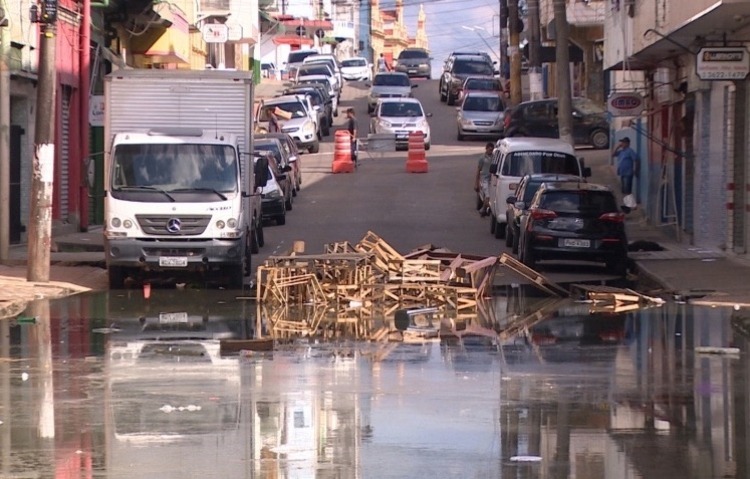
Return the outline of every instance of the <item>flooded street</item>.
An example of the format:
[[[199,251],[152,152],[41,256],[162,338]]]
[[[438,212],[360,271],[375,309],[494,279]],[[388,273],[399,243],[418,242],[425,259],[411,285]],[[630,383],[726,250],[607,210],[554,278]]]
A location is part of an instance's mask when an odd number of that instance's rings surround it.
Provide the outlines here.
[[[594,305],[573,302],[553,306],[516,292],[510,298],[495,298],[489,315],[467,320],[468,324],[505,332],[509,320],[549,308],[545,317],[497,340],[475,334],[450,339],[395,342],[358,340],[359,327],[326,327],[327,317],[299,311],[281,321],[231,291],[156,291],[145,301],[140,291],[79,295],[62,300],[36,303],[17,322],[0,322],[0,478],[188,478],[442,478],[618,478],[748,478],[750,389],[749,343],[730,326],[731,310],[675,304],[626,312],[591,312]],[[226,351],[225,340],[275,338],[274,351]],[[292,325],[302,318],[319,324],[326,337],[299,337]],[[696,347],[738,347],[741,354],[701,354]]]

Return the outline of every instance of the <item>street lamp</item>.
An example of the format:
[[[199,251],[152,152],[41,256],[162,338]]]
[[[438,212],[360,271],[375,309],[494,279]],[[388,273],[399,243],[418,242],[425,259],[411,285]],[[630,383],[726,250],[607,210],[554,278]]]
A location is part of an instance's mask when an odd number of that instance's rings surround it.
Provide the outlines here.
[[[476,32],[480,38],[485,44],[488,48],[490,52],[500,60],[500,57],[496,53],[494,49],[484,37],[478,31],[483,31],[487,33],[486,29],[480,26],[470,26],[462,25],[462,28],[467,30]]]

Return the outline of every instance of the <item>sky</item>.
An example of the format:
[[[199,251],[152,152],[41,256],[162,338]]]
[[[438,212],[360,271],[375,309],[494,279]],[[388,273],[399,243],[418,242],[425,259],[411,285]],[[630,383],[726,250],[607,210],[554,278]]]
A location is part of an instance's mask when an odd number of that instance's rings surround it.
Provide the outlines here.
[[[498,27],[499,23],[499,0],[404,0],[404,21],[410,36],[415,35],[420,4],[423,4],[427,18],[426,24],[430,50],[433,57],[433,71],[454,50],[477,50],[487,52],[496,60],[499,53]],[[381,0],[381,8],[388,9],[395,5],[395,0]],[[464,27],[476,28],[473,32]],[[484,31],[474,27],[482,27]]]

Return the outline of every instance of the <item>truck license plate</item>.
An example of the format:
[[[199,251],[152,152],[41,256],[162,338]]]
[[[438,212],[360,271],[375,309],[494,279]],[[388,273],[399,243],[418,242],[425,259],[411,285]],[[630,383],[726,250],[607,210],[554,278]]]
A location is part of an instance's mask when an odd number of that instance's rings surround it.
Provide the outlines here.
[[[186,267],[188,264],[188,257],[159,257],[159,266],[164,267]]]
[[[590,240],[582,239],[562,239],[562,246],[567,247],[586,248],[590,248]]]
[[[182,323],[188,323],[188,312],[172,312],[170,313],[159,313],[159,322],[163,324]]]

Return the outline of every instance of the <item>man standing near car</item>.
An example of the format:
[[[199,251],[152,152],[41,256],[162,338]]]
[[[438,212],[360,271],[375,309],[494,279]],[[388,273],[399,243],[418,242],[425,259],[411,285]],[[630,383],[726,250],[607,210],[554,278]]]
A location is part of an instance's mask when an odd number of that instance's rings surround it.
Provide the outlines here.
[[[346,112],[347,118],[347,122],[346,127],[348,132],[350,136],[351,144],[351,159],[354,163],[355,167],[359,166],[358,165],[357,156],[357,138],[358,132],[357,127],[358,127],[356,118],[355,113],[353,108],[348,108]]]
[[[480,212],[480,216],[484,217],[489,215],[489,186],[491,174],[490,171],[490,166],[492,162],[492,156],[494,149],[494,145],[491,141],[486,144],[485,152],[479,159],[476,173],[474,190],[482,195],[483,199],[483,203]]]
[[[635,151],[630,146],[630,139],[627,137],[623,137],[614,151],[612,156],[617,158],[617,174],[621,180],[621,189],[623,196],[632,195],[633,183],[634,176],[637,176],[639,165],[639,160]]]

